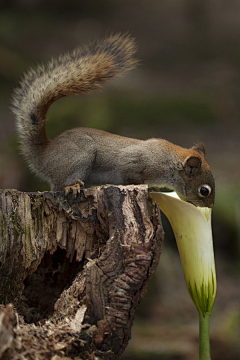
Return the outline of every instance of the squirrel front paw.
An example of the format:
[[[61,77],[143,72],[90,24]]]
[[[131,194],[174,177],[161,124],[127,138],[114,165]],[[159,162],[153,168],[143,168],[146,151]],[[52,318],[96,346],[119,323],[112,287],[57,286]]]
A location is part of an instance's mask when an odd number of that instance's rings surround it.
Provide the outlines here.
[[[82,187],[83,189],[84,185],[84,182],[78,179],[77,179],[74,185],[70,185],[65,187],[63,187],[63,189],[65,193],[65,197],[70,193],[72,192],[74,196],[77,196],[78,192],[79,194]]]

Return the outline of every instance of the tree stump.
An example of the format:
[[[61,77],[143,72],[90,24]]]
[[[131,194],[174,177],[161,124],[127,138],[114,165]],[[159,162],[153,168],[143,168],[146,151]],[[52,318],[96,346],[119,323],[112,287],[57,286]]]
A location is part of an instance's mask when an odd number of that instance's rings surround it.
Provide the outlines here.
[[[126,347],[131,335],[131,327],[137,309],[146,292],[159,260],[162,247],[163,233],[158,205],[154,206],[150,218],[147,210],[148,190],[147,185],[114,186],[110,185],[81,190],[77,195],[70,193],[66,198],[62,192],[25,193],[14,190],[0,190],[0,304],[0,345],[0,360],[37,359],[41,360],[76,359],[117,359]]]

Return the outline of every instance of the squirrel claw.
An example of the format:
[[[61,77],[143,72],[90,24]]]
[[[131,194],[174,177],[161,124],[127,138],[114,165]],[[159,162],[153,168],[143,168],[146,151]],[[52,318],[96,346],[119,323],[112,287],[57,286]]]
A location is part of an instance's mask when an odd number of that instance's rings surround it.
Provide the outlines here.
[[[72,192],[74,197],[76,197],[78,193],[80,193],[81,188],[85,187],[84,186],[84,182],[78,179],[77,179],[74,185],[70,185],[65,187],[63,187],[63,189],[65,193],[65,198],[70,193]]]
[[[160,192],[160,189],[159,188],[155,186],[151,186],[150,188],[149,186],[149,191],[152,192],[152,191],[159,192]]]

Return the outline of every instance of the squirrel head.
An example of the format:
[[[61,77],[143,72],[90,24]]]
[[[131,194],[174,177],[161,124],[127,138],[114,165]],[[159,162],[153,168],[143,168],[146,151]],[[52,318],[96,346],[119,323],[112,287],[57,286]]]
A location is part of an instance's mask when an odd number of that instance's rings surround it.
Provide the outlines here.
[[[214,203],[215,193],[215,182],[209,166],[204,158],[206,151],[204,144],[199,143],[194,146],[190,149],[188,149],[188,153],[178,167],[180,176],[184,181],[184,189],[177,189],[177,193],[181,199],[192,203],[197,206],[206,207],[213,207]]]

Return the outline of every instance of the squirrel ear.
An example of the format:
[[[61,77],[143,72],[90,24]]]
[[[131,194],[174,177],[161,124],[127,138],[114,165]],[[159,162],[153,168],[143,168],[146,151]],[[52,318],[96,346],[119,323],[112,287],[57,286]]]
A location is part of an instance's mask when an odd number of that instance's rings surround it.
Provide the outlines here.
[[[200,170],[202,162],[200,158],[196,156],[190,156],[190,157],[186,159],[184,165],[184,169],[187,174],[191,176],[194,176]]]
[[[203,143],[198,143],[194,145],[191,149],[197,151],[200,155],[204,157],[206,154],[206,149]]]

